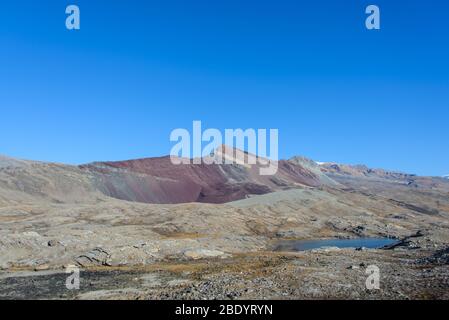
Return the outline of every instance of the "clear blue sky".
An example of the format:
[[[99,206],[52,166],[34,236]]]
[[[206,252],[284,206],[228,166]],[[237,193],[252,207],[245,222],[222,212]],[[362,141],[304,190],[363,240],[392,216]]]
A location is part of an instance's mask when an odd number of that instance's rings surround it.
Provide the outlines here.
[[[1,110],[0,153],[16,157],[78,164],[98,160],[113,160],[165,155],[170,151],[169,133],[176,128],[191,128],[192,120],[202,120],[205,127],[224,128],[279,128],[280,156],[286,158],[299,154],[321,161],[359,163],[425,175],[449,175],[449,2],[441,0],[401,1],[304,1],[222,0],[160,1],[122,0],[20,1],[2,1],[0,8],[0,106]],[[81,30],[73,33],[65,29],[65,6],[76,3],[81,8]],[[370,4],[380,5],[382,31],[365,30],[365,7]]]

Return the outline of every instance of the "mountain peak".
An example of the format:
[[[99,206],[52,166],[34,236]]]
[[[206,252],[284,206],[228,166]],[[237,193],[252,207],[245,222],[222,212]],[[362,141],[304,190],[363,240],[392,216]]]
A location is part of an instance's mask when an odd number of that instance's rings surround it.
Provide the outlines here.
[[[237,164],[244,166],[248,166],[251,164],[256,164],[259,157],[251,153],[245,151],[238,148],[230,146],[223,144],[215,149],[214,153],[214,157],[221,163],[224,161],[229,160]]]

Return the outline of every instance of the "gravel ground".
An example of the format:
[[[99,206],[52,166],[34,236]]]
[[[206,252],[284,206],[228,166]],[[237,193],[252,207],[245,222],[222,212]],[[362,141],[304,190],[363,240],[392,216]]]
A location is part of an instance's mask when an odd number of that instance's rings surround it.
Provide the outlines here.
[[[326,249],[295,253],[282,253],[266,252],[238,255],[225,259],[205,259],[181,263],[174,261],[168,261],[150,266],[129,268],[100,268],[81,271],[81,284],[79,290],[69,291],[65,286],[67,275],[59,272],[7,272],[0,275],[0,299],[174,299],[327,299],[449,299],[449,267],[446,261],[435,258],[441,256],[441,250],[430,251],[421,249],[400,248],[393,250],[380,250]],[[370,290],[366,288],[367,268],[373,265],[378,266],[380,273],[380,290]]]

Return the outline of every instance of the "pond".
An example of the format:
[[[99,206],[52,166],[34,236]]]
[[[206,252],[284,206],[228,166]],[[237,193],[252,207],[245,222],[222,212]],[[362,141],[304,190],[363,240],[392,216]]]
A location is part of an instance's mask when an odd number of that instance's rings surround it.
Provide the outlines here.
[[[278,242],[275,246],[275,251],[305,251],[329,247],[348,248],[361,248],[378,249],[398,242],[397,240],[386,238],[358,238],[356,239],[337,239],[315,240],[286,240]]]

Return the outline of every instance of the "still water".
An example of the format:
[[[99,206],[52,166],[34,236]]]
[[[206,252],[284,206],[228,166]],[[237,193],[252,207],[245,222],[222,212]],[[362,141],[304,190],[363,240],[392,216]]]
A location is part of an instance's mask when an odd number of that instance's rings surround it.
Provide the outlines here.
[[[340,239],[318,240],[288,240],[279,242],[275,247],[275,251],[304,251],[323,248],[327,247],[350,248],[363,248],[376,249],[381,248],[385,246],[393,244],[397,242],[397,240],[385,238],[358,238],[356,239]]]

